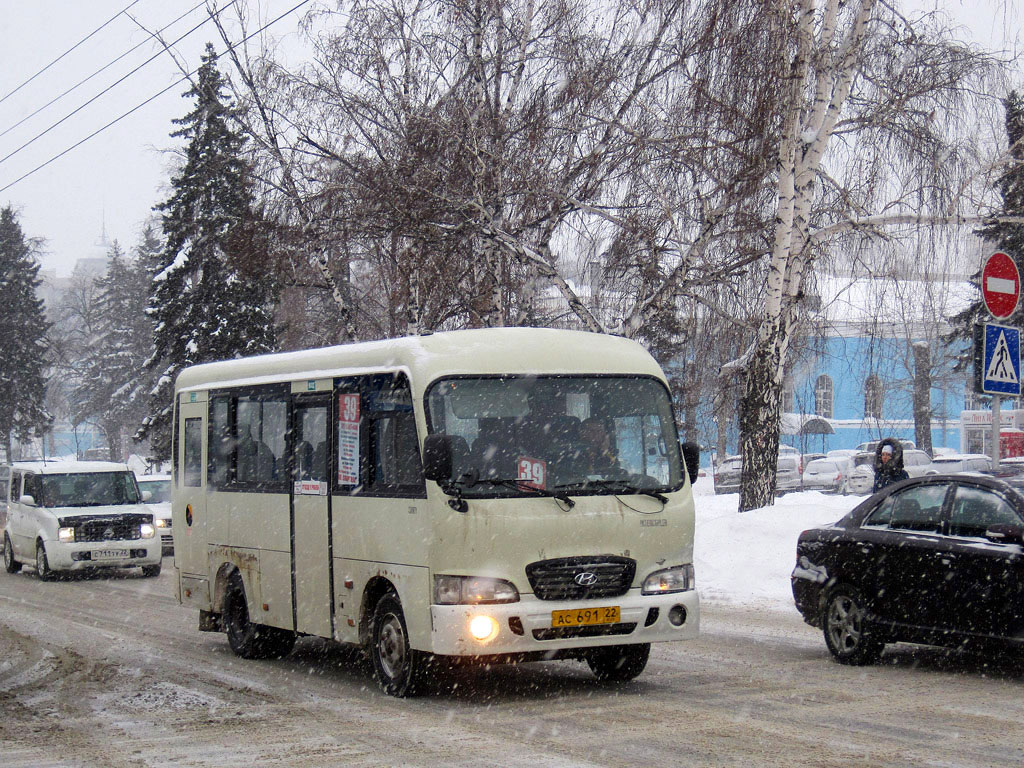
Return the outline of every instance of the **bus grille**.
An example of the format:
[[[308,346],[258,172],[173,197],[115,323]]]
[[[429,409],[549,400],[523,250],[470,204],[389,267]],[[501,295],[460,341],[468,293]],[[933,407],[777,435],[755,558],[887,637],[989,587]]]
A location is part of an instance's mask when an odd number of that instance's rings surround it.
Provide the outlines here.
[[[74,541],[79,542],[92,542],[137,540],[141,538],[140,524],[151,521],[151,517],[146,515],[133,514],[114,516],[100,516],[85,518],[68,518],[61,521],[63,525],[74,528]]]
[[[535,562],[526,566],[526,573],[535,596],[542,600],[580,600],[613,597],[625,594],[632,584],[636,568],[636,562],[629,558],[608,555],[598,556],[561,558]],[[581,585],[577,577],[585,581]]]

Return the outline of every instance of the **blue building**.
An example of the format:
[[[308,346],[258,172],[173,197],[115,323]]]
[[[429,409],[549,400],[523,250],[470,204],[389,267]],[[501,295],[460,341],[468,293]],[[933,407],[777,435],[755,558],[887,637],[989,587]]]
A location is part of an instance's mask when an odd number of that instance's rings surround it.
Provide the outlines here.
[[[907,279],[891,275],[862,277],[819,275],[816,279],[819,299],[814,302],[818,308],[791,350],[789,369],[784,380],[782,441],[805,452],[856,448],[859,444],[889,436],[915,440],[914,403],[915,375],[930,385],[931,446],[958,451],[965,449],[960,416],[968,404],[968,375],[953,371],[955,349],[950,349],[942,339],[949,329],[947,319],[966,307],[976,291],[964,277],[954,278],[943,274]]]

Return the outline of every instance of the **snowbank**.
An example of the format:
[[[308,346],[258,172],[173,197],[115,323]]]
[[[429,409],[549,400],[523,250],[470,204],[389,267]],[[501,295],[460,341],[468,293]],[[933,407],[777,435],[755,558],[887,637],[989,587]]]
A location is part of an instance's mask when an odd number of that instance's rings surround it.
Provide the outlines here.
[[[789,577],[794,565],[797,536],[805,529],[836,521],[863,500],[865,496],[836,496],[813,492],[792,493],[777,499],[774,506],[741,514],[737,512],[738,494],[715,495],[711,478],[699,478],[695,486],[696,526],[694,560],[699,595],[703,601],[792,610],[793,602]]]

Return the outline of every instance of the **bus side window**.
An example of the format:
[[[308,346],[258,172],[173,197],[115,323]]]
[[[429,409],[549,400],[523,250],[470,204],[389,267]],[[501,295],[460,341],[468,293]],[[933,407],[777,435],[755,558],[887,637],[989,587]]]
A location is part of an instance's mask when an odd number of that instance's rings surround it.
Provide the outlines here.
[[[185,423],[184,440],[183,485],[187,487],[200,487],[202,483],[202,435],[201,430],[202,422],[201,418],[186,418]]]
[[[218,396],[211,399],[210,412],[208,458],[208,481],[213,488],[222,488],[228,484],[230,478],[229,474],[231,453],[231,442],[228,419],[230,402],[229,398],[225,396]]]
[[[244,396],[237,399],[236,409],[234,450],[235,454],[235,484],[254,489],[283,488],[286,481],[285,473],[286,463],[284,448],[287,413],[287,404],[284,398],[269,398],[265,396]]]

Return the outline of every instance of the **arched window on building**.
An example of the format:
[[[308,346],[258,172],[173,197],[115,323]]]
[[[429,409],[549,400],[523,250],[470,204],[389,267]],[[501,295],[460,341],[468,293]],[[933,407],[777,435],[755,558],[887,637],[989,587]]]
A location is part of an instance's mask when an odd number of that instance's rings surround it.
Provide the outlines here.
[[[815,414],[824,418],[832,418],[833,414],[833,381],[831,377],[826,374],[822,374],[817,378],[815,388]]]
[[[864,403],[864,412],[865,418],[881,419],[882,415],[884,394],[881,380],[877,375],[871,374],[866,378],[865,383],[864,395],[865,399]]]
[[[782,399],[782,412],[796,412],[795,401],[794,388],[792,380],[786,379],[783,384]]]

